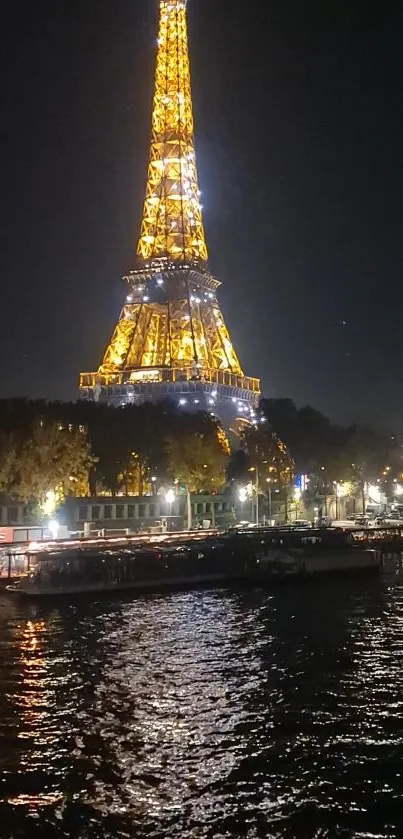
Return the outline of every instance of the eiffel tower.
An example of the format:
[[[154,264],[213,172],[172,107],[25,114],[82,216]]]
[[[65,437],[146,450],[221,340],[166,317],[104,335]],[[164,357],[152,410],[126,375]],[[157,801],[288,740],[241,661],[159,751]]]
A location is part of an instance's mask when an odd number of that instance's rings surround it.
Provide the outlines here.
[[[135,268],[123,278],[127,285],[127,298],[98,372],[80,374],[80,389],[82,398],[100,400],[116,405],[171,398],[184,408],[208,410],[219,417],[227,428],[235,428],[253,422],[260,393],[259,379],[244,376],[216,298],[220,282],[209,272],[196,165],[187,33],[186,0],[160,0],[158,43],[152,117],[152,134],[145,199]]]

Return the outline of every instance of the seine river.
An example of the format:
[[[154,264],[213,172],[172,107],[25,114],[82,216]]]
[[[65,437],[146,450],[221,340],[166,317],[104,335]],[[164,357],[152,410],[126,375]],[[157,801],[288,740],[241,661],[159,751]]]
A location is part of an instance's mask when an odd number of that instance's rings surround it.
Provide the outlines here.
[[[152,839],[252,839],[256,837],[403,837],[403,581],[392,575],[387,581],[367,580],[296,585],[271,591],[245,590],[187,591],[160,596],[44,603],[20,602],[0,595],[0,836],[9,838]]]

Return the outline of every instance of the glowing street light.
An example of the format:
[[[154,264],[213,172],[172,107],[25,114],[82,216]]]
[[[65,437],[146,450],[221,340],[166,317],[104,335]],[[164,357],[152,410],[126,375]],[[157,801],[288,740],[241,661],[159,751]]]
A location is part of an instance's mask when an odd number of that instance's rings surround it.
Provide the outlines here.
[[[403,486],[400,484],[396,484],[394,488],[394,494],[397,496],[402,496],[403,494]]]
[[[53,490],[49,490],[45,496],[45,500],[42,505],[43,513],[46,515],[51,515],[55,511],[57,504],[57,498],[56,494]]]
[[[48,528],[51,534],[53,540],[56,540],[57,538],[60,526],[58,521],[56,520],[51,520],[48,525]]]
[[[239,490],[239,499],[242,505],[247,499],[248,495],[247,488],[245,487],[240,487]]]
[[[170,489],[166,492],[165,497],[165,499],[169,506],[169,516],[171,516],[171,511],[172,503],[174,502],[175,498],[175,494],[173,490],[174,489]]]
[[[248,497],[248,491],[247,487],[240,487],[238,491],[238,495],[241,506],[241,519],[243,519],[243,508],[244,504]]]
[[[382,500],[382,492],[379,486],[375,485],[368,485],[367,492],[370,500],[376,504],[380,504]]]
[[[334,482],[336,496],[340,499],[345,497],[351,494],[351,488],[352,490],[351,482],[347,481],[342,482]]]

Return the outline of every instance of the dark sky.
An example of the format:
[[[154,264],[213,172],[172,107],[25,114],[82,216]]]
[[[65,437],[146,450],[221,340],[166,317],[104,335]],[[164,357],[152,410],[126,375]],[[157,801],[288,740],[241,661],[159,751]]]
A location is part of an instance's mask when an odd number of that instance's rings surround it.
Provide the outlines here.
[[[336,420],[366,419],[399,428],[402,414],[403,319],[402,258],[403,123],[402,108],[402,16],[398,3],[343,0],[189,0],[188,8],[198,163],[211,270],[223,283],[219,301],[246,374],[260,376],[264,393],[315,405]],[[2,207],[0,345],[0,396],[23,395],[75,399],[77,371],[95,369],[118,316],[125,291],[118,278],[133,264],[132,251],[137,239],[146,173],[158,0],[5,0],[2,25]]]

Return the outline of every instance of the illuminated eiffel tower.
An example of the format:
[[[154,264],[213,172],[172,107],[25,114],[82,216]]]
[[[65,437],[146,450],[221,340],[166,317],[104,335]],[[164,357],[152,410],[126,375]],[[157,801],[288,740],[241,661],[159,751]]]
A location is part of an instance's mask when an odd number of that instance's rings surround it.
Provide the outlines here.
[[[220,284],[209,272],[196,167],[186,19],[186,0],[160,0],[159,30],[152,121],[152,134],[146,191],[136,267],[124,278],[128,286],[127,298],[98,372],[80,374],[81,397],[104,401],[117,405],[170,397],[183,407],[209,410],[220,418],[227,427],[252,421],[259,397],[259,380],[244,376],[224,322],[217,300],[217,290]]]

